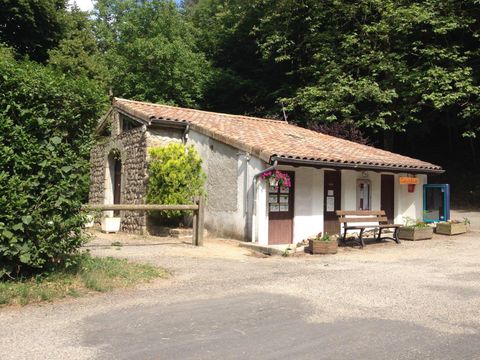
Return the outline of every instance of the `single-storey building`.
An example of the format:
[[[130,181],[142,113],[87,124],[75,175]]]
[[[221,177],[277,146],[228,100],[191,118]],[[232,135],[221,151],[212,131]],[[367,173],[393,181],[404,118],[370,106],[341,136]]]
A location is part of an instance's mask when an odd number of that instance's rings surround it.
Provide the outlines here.
[[[319,232],[334,234],[340,231],[335,210],[385,210],[390,222],[402,223],[405,217],[422,219],[422,185],[427,183],[427,175],[444,172],[441,167],[405,156],[305,129],[282,121],[196,110],[116,98],[109,111],[100,122],[98,128],[99,141],[91,153],[91,176],[90,203],[99,204],[144,204],[148,184],[147,173],[148,148],[172,142],[181,142],[194,145],[203,160],[203,166],[207,176],[205,222],[207,228],[212,234],[266,244],[295,243]],[[147,231],[146,215],[142,212],[122,211],[122,230],[141,233]],[[288,177],[289,187],[271,181],[265,176],[278,170]],[[400,184],[400,177],[415,178],[416,186]]]

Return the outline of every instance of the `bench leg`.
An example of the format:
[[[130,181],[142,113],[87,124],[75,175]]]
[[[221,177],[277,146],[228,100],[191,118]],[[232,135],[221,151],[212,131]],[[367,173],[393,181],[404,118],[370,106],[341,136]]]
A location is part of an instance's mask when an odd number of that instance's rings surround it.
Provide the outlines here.
[[[344,230],[343,241],[342,239],[344,245],[346,242],[347,230],[345,226]]]
[[[362,249],[365,245],[363,238],[363,233],[365,229],[360,229],[359,239],[360,241],[361,247]]]
[[[394,233],[394,241],[398,244],[400,244],[400,241],[398,235],[399,228],[397,228],[399,227],[395,228]]]
[[[381,236],[382,228],[379,228],[378,236],[376,237],[376,241],[380,241],[382,240]]]

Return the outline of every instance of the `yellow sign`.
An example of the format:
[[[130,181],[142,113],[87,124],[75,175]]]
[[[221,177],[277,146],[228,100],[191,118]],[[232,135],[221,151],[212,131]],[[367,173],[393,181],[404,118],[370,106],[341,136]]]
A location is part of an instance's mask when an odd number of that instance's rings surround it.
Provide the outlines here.
[[[399,178],[400,184],[419,184],[419,179],[415,177],[401,177]]]

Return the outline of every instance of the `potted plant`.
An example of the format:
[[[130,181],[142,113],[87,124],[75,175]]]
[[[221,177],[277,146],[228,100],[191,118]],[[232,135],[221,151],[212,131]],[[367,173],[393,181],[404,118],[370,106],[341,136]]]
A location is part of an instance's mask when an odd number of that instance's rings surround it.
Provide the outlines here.
[[[94,225],[94,221],[95,219],[93,214],[89,214],[85,215],[85,222],[84,224],[85,228],[92,228]]]
[[[278,170],[274,170],[272,171],[268,171],[264,173],[261,175],[261,179],[268,181],[269,185],[273,187],[285,187],[290,188],[291,186],[291,180],[288,174]]]
[[[335,235],[331,236],[327,234],[323,234],[321,232],[313,238],[309,239],[309,246],[311,254],[336,254],[338,250],[338,236]]]
[[[399,228],[398,232],[398,236],[400,239],[416,241],[417,240],[422,240],[431,239],[433,236],[433,228],[426,223],[421,221],[409,218],[406,218],[405,225]]]
[[[466,233],[470,224],[470,220],[466,218],[465,217],[463,221],[457,220],[450,220],[446,222],[442,222],[438,223],[436,229],[436,233],[440,234],[451,235]]]
[[[114,233],[120,231],[121,219],[120,217],[110,217],[106,216],[108,217],[103,217],[101,221],[101,228],[103,232],[110,233]]]

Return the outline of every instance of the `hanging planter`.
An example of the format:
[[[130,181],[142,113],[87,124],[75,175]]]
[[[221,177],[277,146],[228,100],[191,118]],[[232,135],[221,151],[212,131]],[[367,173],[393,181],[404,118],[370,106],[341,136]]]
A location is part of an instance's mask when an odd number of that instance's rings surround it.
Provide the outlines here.
[[[261,179],[268,181],[269,185],[273,187],[283,187],[290,188],[291,186],[291,180],[288,174],[278,170],[273,170],[275,171],[268,171],[264,173],[261,175]]]

